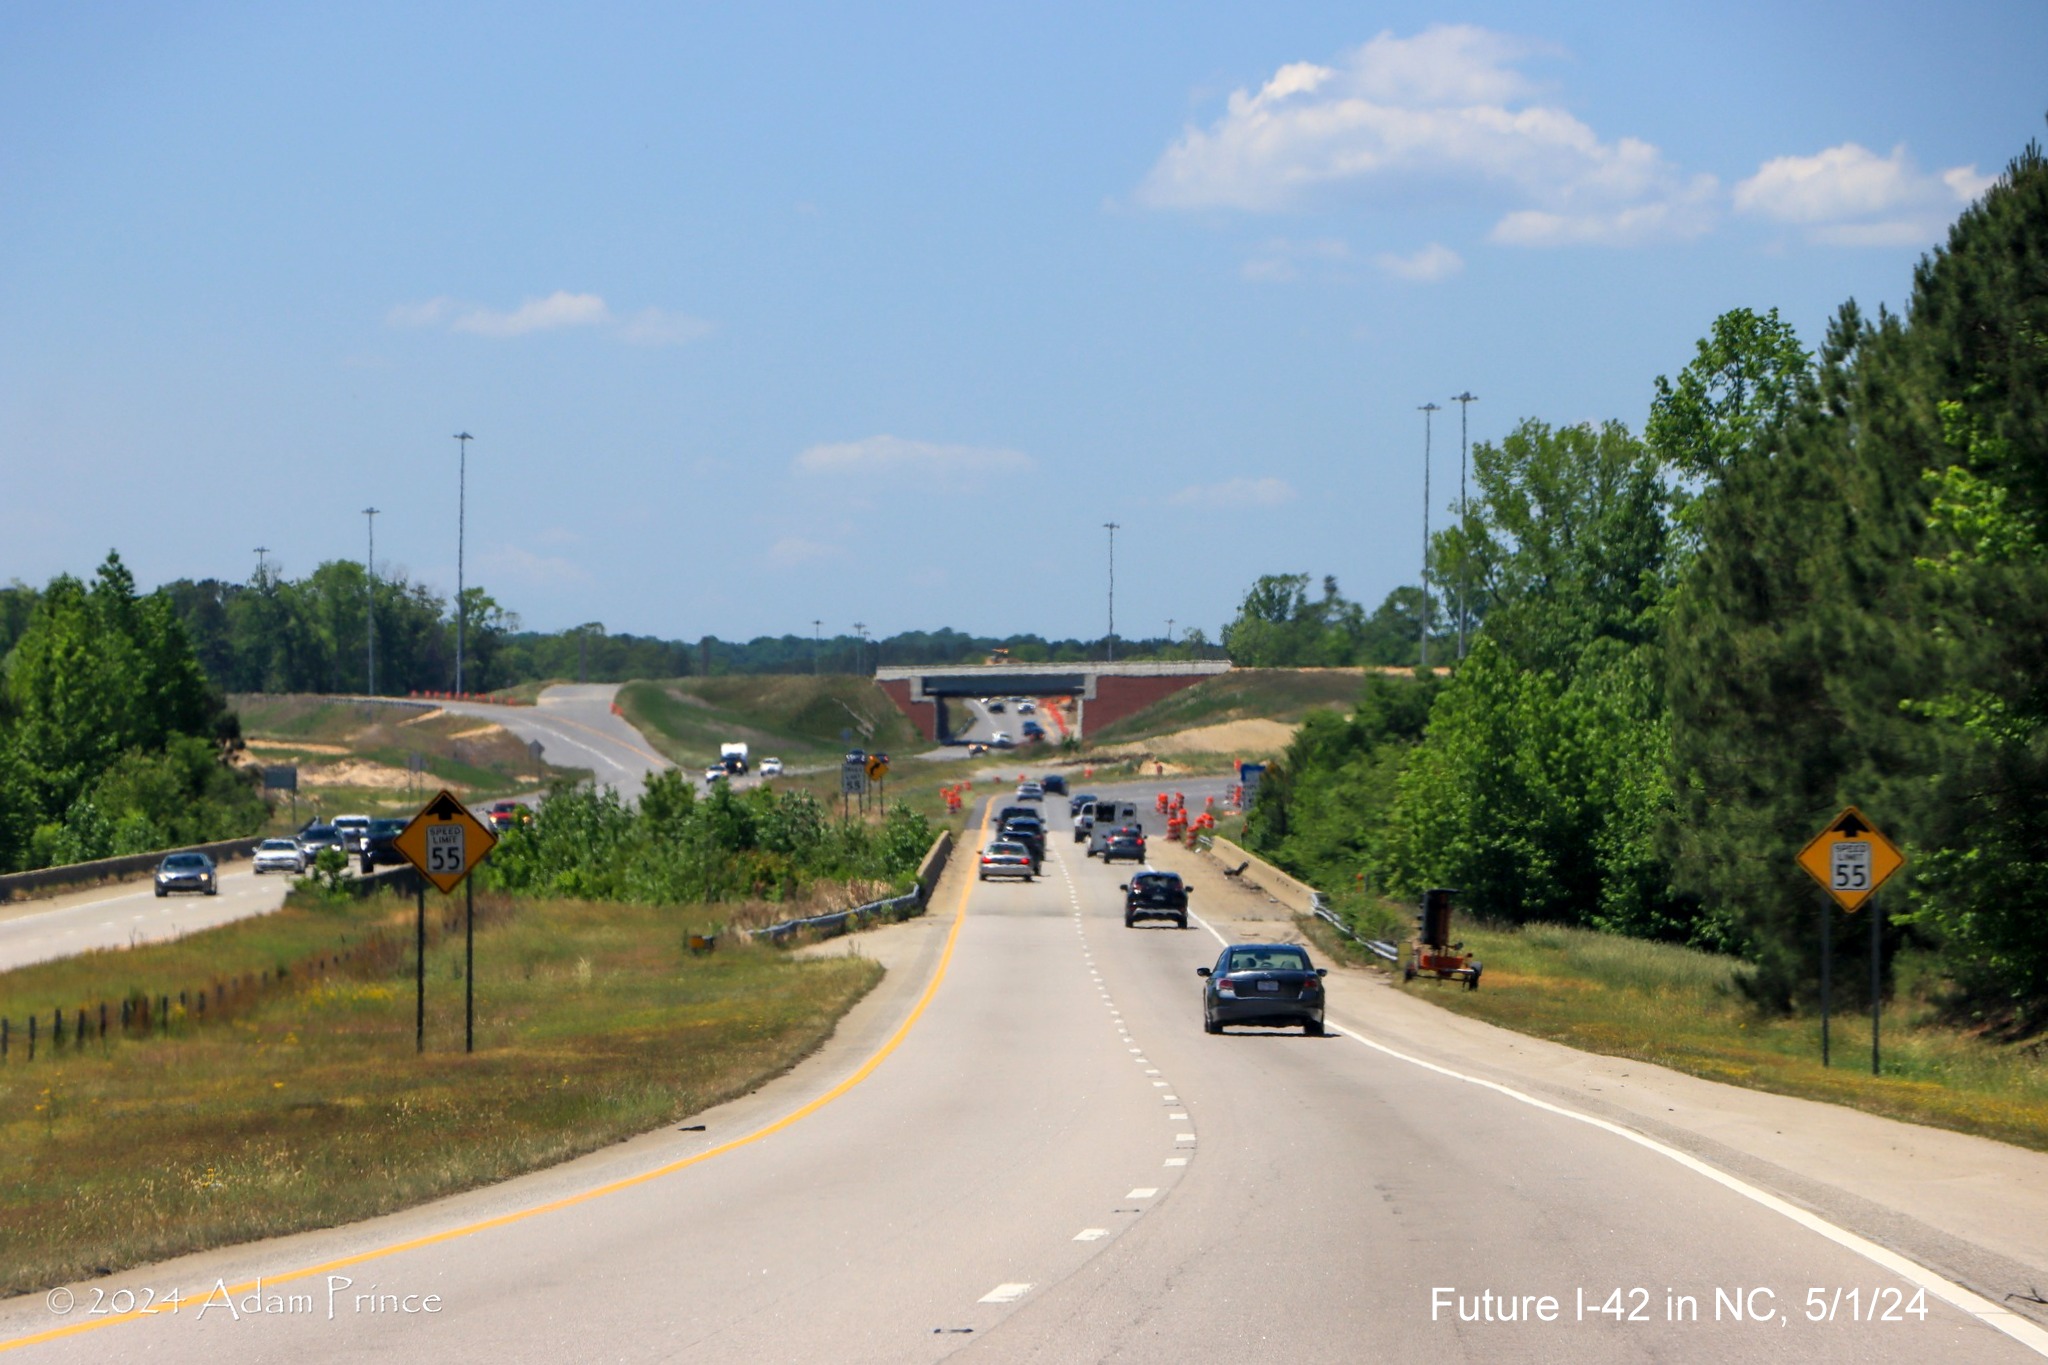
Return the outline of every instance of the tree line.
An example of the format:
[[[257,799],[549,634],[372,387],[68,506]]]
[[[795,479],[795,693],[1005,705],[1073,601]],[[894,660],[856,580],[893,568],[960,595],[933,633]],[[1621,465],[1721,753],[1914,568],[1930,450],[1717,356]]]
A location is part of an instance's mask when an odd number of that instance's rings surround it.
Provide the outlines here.
[[[1742,953],[1760,1002],[1790,1008],[1815,991],[1821,916],[1833,914],[1844,982],[1867,980],[1864,941],[1793,864],[1794,853],[1845,805],[1857,805],[1909,852],[1908,869],[1883,892],[1892,925],[1880,950],[1888,981],[1903,951],[1931,965],[1955,1009],[2027,1027],[2048,1019],[2048,940],[2041,911],[2048,841],[2048,168],[2032,144],[1917,268],[1904,314],[1844,304],[1813,351],[1772,311],[1734,310],[1718,318],[1678,376],[1655,380],[1649,423],[1640,435],[1618,422],[1557,428],[1533,418],[1471,452],[1476,493],[1430,545],[1431,581],[1466,584],[1469,654],[1446,679],[1370,683],[1355,717],[1313,716],[1261,792],[1247,822],[1250,842],[1327,885],[1461,888],[1473,910],[1510,921],[1556,921]],[[1253,588],[1229,638],[1303,635],[1320,604],[1270,578]]]
[[[0,871],[12,871],[246,835],[261,825],[266,810],[249,774],[238,774],[224,759],[239,743],[239,725],[200,663],[184,626],[166,592],[141,595],[119,555],[109,555],[89,583],[64,574],[39,591],[0,593],[0,651]]]

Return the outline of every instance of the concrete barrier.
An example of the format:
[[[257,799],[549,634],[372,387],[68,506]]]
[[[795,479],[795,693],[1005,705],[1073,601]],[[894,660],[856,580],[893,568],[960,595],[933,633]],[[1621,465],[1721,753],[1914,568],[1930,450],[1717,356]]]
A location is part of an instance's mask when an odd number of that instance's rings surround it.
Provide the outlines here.
[[[915,877],[921,898],[928,902],[949,861],[954,842],[954,836],[951,830],[943,830],[935,839],[930,849],[920,864]]]
[[[152,873],[162,858],[171,852],[195,851],[205,853],[221,863],[248,857],[265,836],[251,837],[122,856],[82,863],[0,875],[0,903],[28,898],[40,893],[141,878]]]
[[[1205,853],[1227,871],[1244,867],[1238,879],[1261,890],[1295,913],[1314,914],[1321,906],[1319,895],[1313,888],[1228,840],[1217,838],[1210,841]]]

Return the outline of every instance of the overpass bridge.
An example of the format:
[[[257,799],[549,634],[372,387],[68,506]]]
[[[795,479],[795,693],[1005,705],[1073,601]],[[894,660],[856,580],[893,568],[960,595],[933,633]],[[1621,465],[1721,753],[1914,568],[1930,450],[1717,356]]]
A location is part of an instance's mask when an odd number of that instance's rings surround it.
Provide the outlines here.
[[[1106,726],[1182,689],[1230,670],[1227,660],[1167,661],[883,667],[876,670],[875,681],[929,741],[937,744],[950,741],[944,701],[949,698],[1072,696],[1076,700],[1075,735],[1084,738],[1090,726]]]

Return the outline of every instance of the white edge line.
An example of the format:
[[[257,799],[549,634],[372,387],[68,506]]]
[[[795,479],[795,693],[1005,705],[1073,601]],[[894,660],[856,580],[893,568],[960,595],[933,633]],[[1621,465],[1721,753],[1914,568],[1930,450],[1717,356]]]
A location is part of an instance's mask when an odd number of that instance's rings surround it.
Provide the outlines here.
[[[1900,1255],[1686,1153],[1619,1124],[1545,1101],[1498,1082],[1472,1076],[1404,1053],[1346,1029],[1336,1029],[1339,1034],[1394,1058],[1468,1084],[1488,1089],[1538,1109],[1592,1126],[1660,1155],[1816,1233],[1915,1284],[2043,1356],[2048,1358],[2048,1330]]]

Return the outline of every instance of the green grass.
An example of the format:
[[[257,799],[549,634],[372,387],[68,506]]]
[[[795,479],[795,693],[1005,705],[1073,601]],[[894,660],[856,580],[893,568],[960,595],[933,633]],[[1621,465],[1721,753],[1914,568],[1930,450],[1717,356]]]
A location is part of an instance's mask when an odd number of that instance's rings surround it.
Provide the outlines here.
[[[849,746],[903,756],[930,747],[882,690],[864,676],[828,675],[739,675],[630,682],[621,687],[617,698],[621,711],[665,756],[686,767],[701,767],[716,759],[723,742],[747,742],[754,760],[773,755],[794,766],[836,762]],[[852,741],[841,740],[842,731],[853,730]]]
[[[1089,743],[1099,745],[1125,743],[1234,720],[1256,718],[1296,723],[1312,709],[1333,707],[1349,713],[1364,686],[1364,675],[1360,669],[1235,669],[1176,692],[1132,715],[1089,733]]]
[[[1851,1107],[1895,1118],[1984,1136],[2048,1151],[2048,1059],[2040,1042],[2020,1046],[1974,1035],[1945,1023],[1933,1003],[1911,996],[1887,1005],[1882,1020],[1882,1075],[1871,1076],[1868,1004],[1839,1006],[1832,1022],[1833,1066],[1820,1064],[1820,1022],[1816,1013],[1781,1017],[1757,1013],[1738,987],[1745,966],[1735,959],[1676,946],[1547,925],[1508,929],[1476,925],[1459,922],[1455,935],[1486,964],[1479,991],[1468,991],[1454,983],[1419,980],[1403,988],[1456,1012],[1589,1051],[1636,1058],[1709,1079]]]
[[[414,1054],[410,906],[377,901],[336,909],[296,908],[160,946],[85,956],[0,975],[0,1012],[70,1006],[139,989],[157,995],[361,943],[380,927],[402,944],[323,973],[301,973],[202,1024],[193,1013],[174,1013],[170,1035],[89,1043],[27,1062],[18,1050],[0,1071],[0,1293],[17,1293],[219,1245],[358,1220],[535,1169],[660,1126],[754,1088],[818,1047],[841,1016],[880,976],[864,958],[800,960],[723,937],[711,955],[687,954],[683,936],[723,918],[715,909],[479,899],[477,1053],[462,1053],[461,934],[446,933],[430,897],[437,942],[428,952],[428,1052]]]

